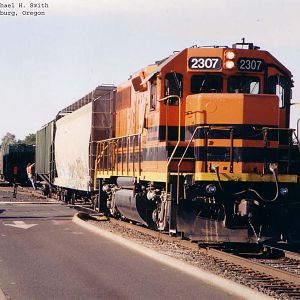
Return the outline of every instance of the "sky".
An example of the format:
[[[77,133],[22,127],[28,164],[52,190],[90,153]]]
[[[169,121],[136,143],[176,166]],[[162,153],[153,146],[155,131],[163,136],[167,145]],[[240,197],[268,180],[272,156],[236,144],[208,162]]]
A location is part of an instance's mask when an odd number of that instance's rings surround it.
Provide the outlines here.
[[[246,42],[251,42],[272,54],[288,68],[294,76],[293,102],[300,102],[300,41],[298,29],[300,25],[300,1],[296,0],[122,0],[48,0],[41,2],[34,0],[0,0],[0,141],[7,132],[15,134],[17,139],[22,139],[27,135],[35,132],[55,117],[58,111],[81,98],[101,84],[119,84],[127,80],[131,74],[145,66],[166,57],[176,51],[195,45],[231,45],[245,38]],[[292,126],[296,127],[296,119],[300,118],[300,105],[293,105]],[[45,12],[45,15],[22,15],[30,11]],[[30,8],[30,3],[37,4],[46,8]],[[16,12],[18,16],[4,15],[1,12]],[[3,8],[4,4],[14,4],[14,8]],[[17,8],[21,3],[23,8]]]

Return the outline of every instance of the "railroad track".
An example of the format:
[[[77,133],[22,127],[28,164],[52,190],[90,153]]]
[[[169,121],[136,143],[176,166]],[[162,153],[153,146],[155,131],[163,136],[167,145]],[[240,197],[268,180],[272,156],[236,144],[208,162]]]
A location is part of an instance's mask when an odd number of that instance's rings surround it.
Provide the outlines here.
[[[207,249],[208,253],[224,262],[230,270],[234,270],[236,267],[240,267],[245,276],[249,278],[249,280],[253,281],[262,286],[280,295],[287,295],[293,299],[300,299],[300,278],[299,274],[300,264],[299,257],[296,259],[292,259],[284,256],[281,258],[273,259],[265,258],[267,259],[250,258],[246,258],[215,249]],[[293,256],[297,256],[295,253]]]
[[[276,258],[272,258],[272,254],[264,258],[243,257],[238,255],[238,253],[233,254],[226,252],[226,249],[219,249],[207,247],[203,247],[197,243],[171,236],[161,232],[151,230],[145,227],[122,221],[111,218],[109,222],[114,225],[120,226],[126,230],[127,229],[143,234],[162,241],[179,243],[183,247],[200,253],[214,260],[214,263],[223,268],[225,277],[230,277],[237,274],[241,274],[250,286],[263,291],[268,290],[269,294],[279,299],[300,299],[300,254],[289,252],[285,250],[264,245],[264,247],[269,254],[276,253]],[[97,218],[97,214],[90,210],[84,209],[96,222]]]

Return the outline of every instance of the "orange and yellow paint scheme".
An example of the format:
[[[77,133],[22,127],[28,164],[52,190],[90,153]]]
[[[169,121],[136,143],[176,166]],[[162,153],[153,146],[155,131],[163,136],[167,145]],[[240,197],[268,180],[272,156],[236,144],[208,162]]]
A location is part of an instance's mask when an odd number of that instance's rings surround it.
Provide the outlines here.
[[[291,72],[269,53],[251,44],[245,42],[228,47],[196,47],[188,48],[165,59],[142,69],[131,76],[129,80],[118,86],[115,108],[115,135],[113,139],[98,142],[98,152],[96,162],[95,178],[114,182],[114,178],[131,177],[138,184],[149,185],[160,192],[156,199],[160,217],[170,221],[159,221],[159,229],[165,230],[166,223],[171,223],[170,207],[172,200],[177,208],[177,218],[176,229],[190,236],[197,236],[208,241],[232,240],[233,230],[243,228],[246,237],[239,234],[237,239],[249,239],[249,230],[258,240],[257,228],[270,223],[279,214],[278,210],[270,217],[265,217],[273,212],[270,203],[276,202],[277,207],[292,200],[299,188],[299,161],[294,161],[293,157],[298,157],[297,150],[292,143],[294,130],[289,128],[291,89],[293,85]],[[190,218],[205,220],[196,234],[190,227],[195,227],[195,221],[187,221],[180,210],[189,205]],[[211,236],[206,236],[218,227],[226,229]],[[189,229],[181,223],[190,223]],[[267,190],[266,197],[261,195]],[[271,197],[274,191],[277,197]],[[287,190],[292,191],[287,195]]]

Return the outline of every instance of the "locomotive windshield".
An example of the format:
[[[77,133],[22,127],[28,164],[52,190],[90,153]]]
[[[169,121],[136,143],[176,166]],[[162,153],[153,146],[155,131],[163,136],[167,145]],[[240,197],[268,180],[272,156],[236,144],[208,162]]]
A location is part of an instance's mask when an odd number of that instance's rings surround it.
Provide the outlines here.
[[[191,92],[192,94],[201,93],[221,93],[222,91],[223,84],[223,80],[221,76],[211,75],[193,75],[191,79]]]
[[[259,78],[257,77],[234,76],[233,76],[229,78],[228,83],[228,92],[231,93],[241,93],[254,94],[258,94],[260,90],[260,85]]]

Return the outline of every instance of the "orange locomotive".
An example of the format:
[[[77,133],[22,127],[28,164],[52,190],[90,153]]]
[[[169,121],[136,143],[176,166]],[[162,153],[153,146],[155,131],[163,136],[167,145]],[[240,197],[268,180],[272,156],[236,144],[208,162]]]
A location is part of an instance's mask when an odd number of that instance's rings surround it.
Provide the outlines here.
[[[270,54],[249,43],[242,42],[230,47],[192,47],[176,53],[132,75],[129,80],[117,88],[114,125],[115,137],[97,142],[96,158],[94,179],[96,187],[100,189],[98,205],[100,210],[153,227],[173,233],[179,232],[190,239],[208,242],[255,242],[268,238],[296,239],[299,227],[297,217],[300,205],[297,195],[300,191],[299,184],[299,142],[294,130],[289,128],[291,91],[293,84],[291,72]]]

